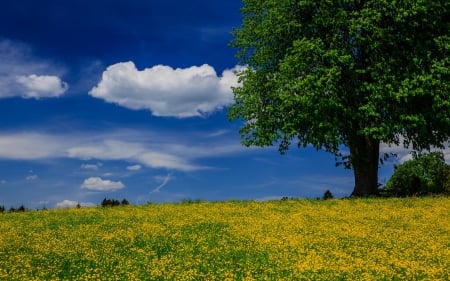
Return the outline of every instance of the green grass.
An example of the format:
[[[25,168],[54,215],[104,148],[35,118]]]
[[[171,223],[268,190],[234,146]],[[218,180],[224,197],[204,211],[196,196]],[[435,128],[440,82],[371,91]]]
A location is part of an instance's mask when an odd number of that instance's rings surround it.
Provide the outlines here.
[[[185,202],[178,204],[158,204],[109,208],[88,208],[0,214],[0,280],[448,280],[450,264],[450,199],[442,197],[433,198],[381,199],[354,199],[321,201],[311,200],[296,200],[261,202],[242,201],[224,202]]]

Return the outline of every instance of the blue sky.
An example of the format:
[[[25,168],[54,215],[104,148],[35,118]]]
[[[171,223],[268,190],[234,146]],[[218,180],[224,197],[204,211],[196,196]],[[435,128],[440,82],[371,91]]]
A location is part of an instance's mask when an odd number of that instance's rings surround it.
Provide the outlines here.
[[[120,0],[98,1],[17,0],[4,2],[0,11],[0,174],[0,204],[9,207],[23,204],[28,208],[58,207],[99,204],[104,197],[119,199],[125,198],[134,204],[153,202],[171,202],[186,199],[220,200],[241,199],[267,199],[284,197],[321,197],[327,188],[336,196],[349,196],[353,187],[353,172],[335,167],[333,156],[313,149],[291,149],[282,157],[275,148],[247,148],[240,145],[238,131],[240,123],[227,121],[225,108],[234,101],[230,87],[238,84],[233,71],[239,68],[234,49],[229,47],[232,27],[240,27],[240,0],[216,1],[197,0],[185,1]],[[392,171],[393,160],[380,169],[380,182],[386,181]],[[399,149],[383,146],[383,151]]]

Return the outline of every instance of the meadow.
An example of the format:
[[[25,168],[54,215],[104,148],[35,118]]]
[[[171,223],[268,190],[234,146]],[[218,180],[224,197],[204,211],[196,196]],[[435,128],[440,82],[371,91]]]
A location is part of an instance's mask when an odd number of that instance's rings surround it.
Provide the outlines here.
[[[156,204],[107,208],[88,208],[36,211],[0,214],[0,280],[362,280],[449,280],[450,256],[450,198],[434,198],[314,200],[292,200],[261,202],[245,201]]]

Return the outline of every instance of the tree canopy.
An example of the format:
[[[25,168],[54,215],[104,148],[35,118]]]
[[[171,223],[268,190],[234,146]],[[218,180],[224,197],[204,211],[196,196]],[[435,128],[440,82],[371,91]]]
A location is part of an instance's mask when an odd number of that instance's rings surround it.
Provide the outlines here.
[[[450,191],[450,166],[446,164],[443,153],[437,152],[433,152],[426,154],[413,154],[413,159],[407,161],[396,167],[394,173],[385,186],[386,189],[392,191],[395,195],[400,196],[420,195],[449,193]]]
[[[230,44],[237,48],[237,56],[246,69],[238,73],[241,85],[234,88],[235,102],[229,109],[229,119],[244,121],[240,133],[244,145],[269,146],[278,145],[281,153],[285,152],[294,141],[302,148],[308,145],[332,153],[349,168],[354,169],[355,181],[354,195],[365,195],[376,194],[378,189],[378,166],[380,158],[380,143],[409,146],[416,150],[428,149],[432,146],[443,147],[450,137],[450,0],[417,0],[399,1],[377,0],[358,1],[344,0],[243,0],[244,5],[242,9],[243,21],[241,26],[233,31],[234,40]],[[349,149],[348,155],[342,153],[343,146]]]

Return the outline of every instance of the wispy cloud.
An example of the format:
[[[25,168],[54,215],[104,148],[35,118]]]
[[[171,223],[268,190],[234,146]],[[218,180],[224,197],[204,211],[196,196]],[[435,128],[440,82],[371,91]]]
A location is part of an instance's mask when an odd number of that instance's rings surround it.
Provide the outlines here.
[[[100,163],[92,164],[83,164],[80,166],[82,169],[91,170],[98,170],[102,165],[103,167],[103,164],[99,162]]]
[[[66,155],[65,149],[66,151],[67,142],[64,142],[64,139],[58,136],[34,133],[11,133],[7,134],[0,134],[0,158],[18,160],[32,160],[45,159],[64,156]]]
[[[118,129],[113,131],[99,132],[95,134],[89,133],[50,134],[44,133],[0,133],[0,159],[21,160],[44,160],[62,158],[80,159],[86,161],[91,160],[93,161],[81,164],[81,168],[87,170],[98,170],[104,161],[124,161],[136,164],[125,166],[128,171],[136,171],[140,168],[145,167],[156,169],[165,169],[175,171],[196,171],[215,168],[201,163],[206,160],[221,157],[229,157],[260,150],[257,148],[250,149],[242,146],[235,137],[231,137],[224,132],[211,135],[207,133],[202,134],[189,132],[181,143],[178,135],[174,133],[148,130],[130,130]],[[390,160],[397,163],[407,160],[410,151],[401,147],[382,145],[381,153],[397,153],[399,158]],[[450,161],[450,150],[449,146],[443,151],[448,164]]]
[[[101,161],[120,160],[137,163],[132,166],[128,166],[128,170],[138,169],[138,165],[158,169],[165,169],[183,171],[192,171],[210,169],[212,168],[197,163],[203,159],[228,156],[251,150],[242,147],[236,139],[229,139],[222,137],[213,138],[209,137],[185,138],[181,144],[176,134],[159,132],[124,130],[120,130],[94,134],[82,133],[58,135],[39,133],[6,133],[0,134],[0,159],[23,160],[40,160],[60,158]],[[100,164],[83,163],[80,168],[94,170],[99,168]]]
[[[88,93],[92,96],[133,110],[148,109],[156,116],[171,116],[181,118],[196,116],[202,116],[213,112],[233,102],[232,86],[236,86],[238,80],[233,69],[223,71],[222,75],[218,76],[214,68],[206,64],[182,69],[174,69],[169,66],[159,65],[144,69],[139,71],[133,62],[122,62],[110,66],[104,71],[101,82]]]
[[[150,194],[155,193],[159,193],[162,188],[167,185],[172,178],[172,175],[170,174],[165,175],[167,176],[159,176],[155,177],[155,180],[158,182],[160,182],[160,184],[150,192]]]
[[[184,171],[191,171],[205,168],[189,162],[189,159],[185,159],[183,155],[179,155],[170,151],[170,147],[165,146],[166,149],[158,150],[158,152],[155,148],[147,147],[142,143],[106,139],[106,140],[87,145],[78,145],[67,149],[69,158],[88,159],[115,160],[131,160],[142,164],[152,168],[166,168]]]
[[[126,169],[130,171],[137,171],[141,169],[142,167],[142,166],[138,164],[136,165],[127,166]]]
[[[223,129],[219,130],[206,134],[207,137],[215,138],[216,137],[220,137],[229,133],[229,130],[226,130]]]
[[[29,181],[37,180],[38,179],[38,175],[34,174],[32,175],[30,175],[26,177],[26,180]]]

